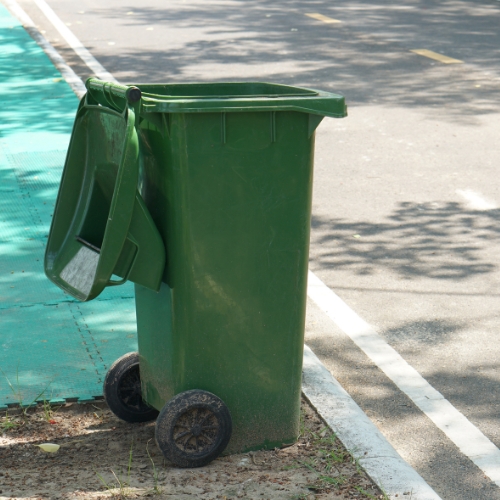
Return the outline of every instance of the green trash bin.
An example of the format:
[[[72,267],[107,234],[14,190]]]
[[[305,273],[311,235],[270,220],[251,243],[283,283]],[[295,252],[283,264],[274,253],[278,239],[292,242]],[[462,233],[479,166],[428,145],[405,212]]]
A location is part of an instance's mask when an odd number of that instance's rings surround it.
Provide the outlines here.
[[[135,285],[139,353],[126,354],[109,369],[104,388],[105,398],[116,416],[131,422],[156,419],[156,440],[164,455],[179,466],[203,466],[224,450],[231,453],[278,447],[294,442],[298,437],[313,169],[314,131],[324,116],[343,117],[347,114],[342,96],[320,91],[267,83],[142,84],[126,87],[89,78],[86,93],[77,112],[46,251],[45,270],[52,282],[82,301],[94,299],[104,288],[131,280]]]

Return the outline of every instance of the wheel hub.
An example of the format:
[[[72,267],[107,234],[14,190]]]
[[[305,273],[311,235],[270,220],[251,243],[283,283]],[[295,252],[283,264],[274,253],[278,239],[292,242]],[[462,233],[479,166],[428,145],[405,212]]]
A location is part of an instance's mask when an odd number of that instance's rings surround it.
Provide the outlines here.
[[[192,427],[191,432],[194,437],[199,437],[202,432],[202,427],[199,423],[197,424],[196,424]]]

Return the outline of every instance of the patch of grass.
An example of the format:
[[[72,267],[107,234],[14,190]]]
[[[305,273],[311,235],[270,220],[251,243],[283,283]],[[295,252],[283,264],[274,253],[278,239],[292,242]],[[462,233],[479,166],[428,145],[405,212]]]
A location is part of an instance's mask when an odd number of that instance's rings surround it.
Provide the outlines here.
[[[334,477],[330,475],[326,475],[321,473],[323,467],[316,458],[311,460],[300,462],[302,465],[317,475],[317,481],[313,484],[307,485],[307,488],[313,490],[321,491],[325,489],[329,486],[333,486],[337,487],[341,485],[345,482],[345,478],[341,475]]]
[[[349,475],[345,476],[345,465],[349,463],[355,465],[357,473],[363,476],[363,472],[358,462],[343,446],[329,427],[324,427],[319,430],[314,431],[306,429],[301,438],[305,450],[309,450],[313,452],[311,456],[297,462],[299,466],[305,468],[314,473],[315,477],[314,481],[306,487],[315,494],[329,493],[334,490],[341,491],[350,491],[357,494],[360,494],[359,498],[370,499],[381,499],[388,500],[386,495],[378,497],[360,487]]]

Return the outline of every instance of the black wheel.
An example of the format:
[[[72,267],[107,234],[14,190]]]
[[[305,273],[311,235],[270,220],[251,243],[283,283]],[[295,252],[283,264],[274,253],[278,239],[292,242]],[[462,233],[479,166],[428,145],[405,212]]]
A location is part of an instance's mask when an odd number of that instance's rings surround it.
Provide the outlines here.
[[[137,352],[133,352],[125,355],[114,362],[107,373],[104,383],[103,391],[106,402],[113,413],[122,420],[133,423],[150,421],[156,419],[159,412],[145,403],[142,398],[139,365],[139,356]]]
[[[156,427],[156,441],[164,456],[171,462],[180,467],[198,467],[206,465],[219,456],[225,448],[230,440],[232,429],[232,420],[229,410],[222,400],[210,392],[199,390],[190,390],[177,395],[165,404],[157,418]]]

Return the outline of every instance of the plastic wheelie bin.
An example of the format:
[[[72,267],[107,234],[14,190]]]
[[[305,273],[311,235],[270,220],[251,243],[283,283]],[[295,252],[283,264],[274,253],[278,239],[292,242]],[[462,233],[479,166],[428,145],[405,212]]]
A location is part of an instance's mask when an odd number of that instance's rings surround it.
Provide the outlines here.
[[[75,298],[88,302],[107,288],[132,280],[135,284],[138,342],[138,353],[130,353],[116,361],[107,374],[104,386],[105,399],[116,416],[130,422],[156,420],[156,441],[166,458],[180,466],[203,466],[224,451],[231,453],[278,447],[294,442],[298,438],[315,130],[324,116],[345,117],[345,100],[339,95],[308,89],[265,83],[139,84],[126,87],[89,78],[86,93],[78,108],[45,254],[45,272],[52,281]]]

